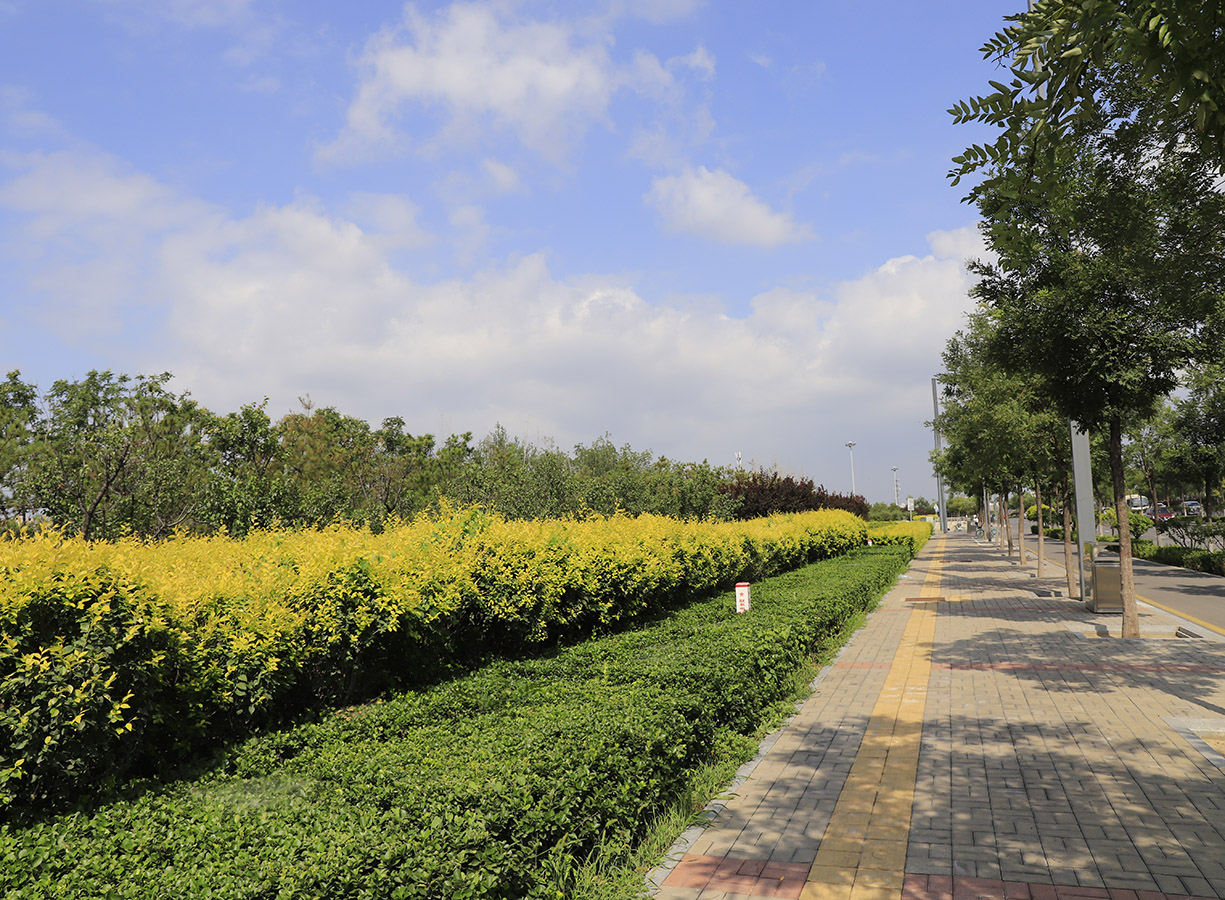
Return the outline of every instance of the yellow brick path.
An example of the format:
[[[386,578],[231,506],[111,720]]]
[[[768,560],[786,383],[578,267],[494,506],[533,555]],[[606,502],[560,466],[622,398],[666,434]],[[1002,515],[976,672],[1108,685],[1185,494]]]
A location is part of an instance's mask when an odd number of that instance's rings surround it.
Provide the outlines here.
[[[936,617],[936,605],[920,603],[913,608],[847,780],[838,799],[801,897],[805,900],[894,900],[901,896],[929,676]],[[932,559],[919,598],[940,597],[944,550],[940,543]]]

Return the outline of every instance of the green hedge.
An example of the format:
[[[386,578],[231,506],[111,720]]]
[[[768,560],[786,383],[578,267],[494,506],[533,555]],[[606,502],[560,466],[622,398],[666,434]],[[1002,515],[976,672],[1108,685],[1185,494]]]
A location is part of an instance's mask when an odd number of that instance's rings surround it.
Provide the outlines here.
[[[654,516],[510,523],[482,509],[449,510],[377,533],[342,526],[309,532],[255,532],[238,541],[222,536],[146,541],[89,542],[45,532],[0,542],[0,806],[50,807],[115,788],[132,776],[309,711],[351,703],[385,692],[434,682],[495,656],[514,657],[610,630],[690,597],[844,553],[865,543],[864,521],[844,511],[824,510],[735,523],[686,522]]]
[[[566,873],[597,851],[612,862],[623,859],[667,800],[680,794],[688,778],[732,732],[751,733],[772,703],[788,696],[809,653],[833,646],[848,622],[889,588],[910,559],[904,547],[872,547],[753,584],[753,610],[737,615],[730,591],[692,604],[645,627],[585,642],[540,658],[498,662],[434,688],[328,714],[315,723],[250,739],[232,749],[205,776],[163,786],[101,808],[0,827],[0,898],[117,898],[558,898],[566,895]]]
[[[906,521],[885,523],[873,522],[868,523],[867,537],[875,544],[905,546],[913,556],[917,555],[935,530],[931,522]]]
[[[1153,542],[1145,540],[1132,541],[1133,556],[1167,565],[1181,567],[1216,575],[1225,575],[1225,551],[1214,551],[1176,546],[1156,546]],[[1118,552],[1118,543],[1110,545],[1110,549]]]

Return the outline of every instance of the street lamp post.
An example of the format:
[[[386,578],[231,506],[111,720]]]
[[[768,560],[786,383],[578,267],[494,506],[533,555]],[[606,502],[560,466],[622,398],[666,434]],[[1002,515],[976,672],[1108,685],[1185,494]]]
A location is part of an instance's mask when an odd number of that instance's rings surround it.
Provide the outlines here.
[[[899,506],[899,487],[897,475],[898,467],[896,466],[891,467],[893,475],[893,482],[895,498],[895,506]]]
[[[938,470],[936,474],[937,493],[937,509],[941,533],[948,533],[946,502],[942,475]],[[932,425],[936,455],[940,456],[941,448],[940,434],[937,423],[939,416],[938,389],[938,380],[936,376],[931,378],[934,416]]]
[[[845,444],[848,448],[850,455],[851,485],[851,495],[854,496],[856,494],[854,468],[853,457],[853,448],[856,442],[850,441]]]

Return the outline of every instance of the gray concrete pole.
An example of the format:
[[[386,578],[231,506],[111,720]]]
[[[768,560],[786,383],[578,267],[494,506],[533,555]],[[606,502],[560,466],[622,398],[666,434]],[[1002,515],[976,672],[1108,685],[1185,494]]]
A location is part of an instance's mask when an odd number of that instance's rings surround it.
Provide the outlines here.
[[[942,477],[937,471],[936,475],[937,487],[937,500],[940,528],[942,533],[948,532],[946,502]],[[940,434],[935,421],[939,414],[937,377],[931,377],[934,416],[933,423],[933,430],[935,450],[938,455],[941,450]]]

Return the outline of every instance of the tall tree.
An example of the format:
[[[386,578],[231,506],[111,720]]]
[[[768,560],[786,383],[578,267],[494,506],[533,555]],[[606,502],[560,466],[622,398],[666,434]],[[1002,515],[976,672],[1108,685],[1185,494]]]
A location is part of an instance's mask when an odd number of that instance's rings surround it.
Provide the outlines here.
[[[204,437],[211,415],[184,394],[176,396],[166,389],[170,374],[137,377],[92,371],[81,381],[58,380],[45,397],[46,411],[37,428],[38,455],[29,475],[33,498],[53,521],[78,531],[85,538],[116,536],[125,530],[156,537],[190,521],[196,510],[212,459]]]
[[[239,410],[214,419],[210,425],[208,441],[217,458],[202,498],[201,520],[208,530],[224,528],[231,534],[242,535],[254,528],[271,527],[279,522],[292,523],[294,512],[287,503],[289,487],[284,476],[279,432],[266,412],[267,397],[259,404],[245,404]]]
[[[0,519],[18,518],[24,523],[32,511],[27,481],[27,477],[35,444],[35,431],[39,413],[37,387],[21,380],[19,371],[8,372],[6,380],[0,384]]]
[[[957,104],[949,111],[958,122],[977,121],[1003,129],[993,143],[973,146],[954,160],[953,182],[974,171],[990,170],[997,188],[1021,191],[1038,168],[1053,165],[1064,145],[1077,142],[1076,132],[1087,121],[1117,125],[1131,118],[1135,102],[1154,102],[1150,126],[1159,139],[1190,138],[1200,152],[1220,165],[1225,162],[1225,6],[1215,0],[1039,0],[1031,10],[1005,18],[1009,24],[982,47],[983,55],[1009,69],[1008,82],[990,81],[991,92]]]
[[[1225,327],[1225,197],[1216,188],[1216,170],[1201,154],[1165,146],[1155,137],[1150,103],[1133,105],[1133,118],[1120,124],[1100,120],[1088,122],[1074,134],[1074,154],[1066,156],[1059,168],[1040,171],[1036,190],[1020,196],[996,183],[975,194],[999,263],[979,263],[974,268],[980,279],[973,293],[989,309],[997,327],[993,348],[998,358],[1017,371],[1034,371],[1044,378],[1059,409],[1072,420],[1107,432],[1112,485],[1120,527],[1125,635],[1138,635],[1122,448],[1124,428],[1149,416],[1178,383],[1178,373],[1197,361],[1212,360],[1221,354]]]
[[[1061,422],[1041,379],[1033,373],[1006,369],[991,357],[994,324],[991,318],[981,313],[971,316],[969,327],[950,338],[943,355],[944,408],[938,421],[947,448],[936,463],[950,483],[977,496],[985,489],[1007,495],[1024,483],[1032,484],[1040,496],[1042,485],[1063,487],[1067,480],[1068,441],[1066,426]],[[1044,569],[1045,522],[1038,502],[1039,519],[1037,564],[1039,575]],[[1065,557],[1070,551],[1070,530],[1065,528]]]
[[[1189,391],[1175,404],[1174,429],[1181,445],[1178,459],[1184,475],[1195,483],[1207,513],[1211,515],[1221,508],[1221,490],[1225,477],[1225,369],[1216,365],[1195,366],[1188,374]]]

